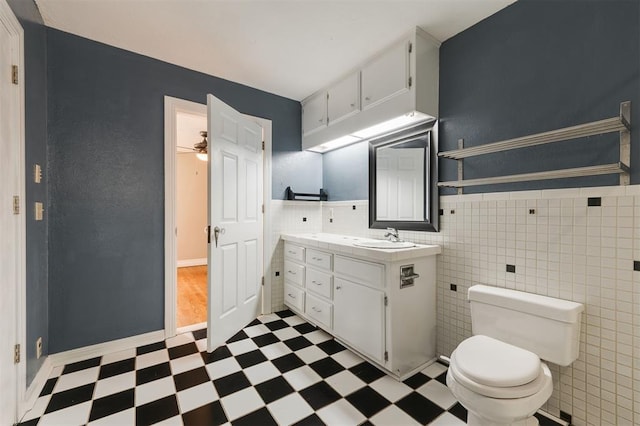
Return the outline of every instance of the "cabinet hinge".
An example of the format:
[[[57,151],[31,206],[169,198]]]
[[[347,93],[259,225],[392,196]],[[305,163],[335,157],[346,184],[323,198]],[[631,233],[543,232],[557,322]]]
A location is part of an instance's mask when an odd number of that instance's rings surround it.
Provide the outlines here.
[[[265,283],[265,279],[263,275],[261,278],[261,284],[263,287]]]
[[[17,65],[12,65],[12,83],[16,85],[20,84],[19,83],[18,71],[19,69]]]
[[[265,148],[265,141],[262,141],[262,149],[264,152]]]
[[[265,206],[266,205],[262,204],[261,210],[264,215],[265,212]]]
[[[384,305],[387,306],[388,306],[388,296],[384,296]]]
[[[16,364],[20,363],[21,358],[20,351],[20,344],[16,344],[14,347],[14,364]]]
[[[408,87],[411,88],[412,86],[412,77],[409,77],[408,82]]]
[[[13,214],[16,215],[20,214],[20,197],[16,195],[14,196],[13,197]]]
[[[412,43],[409,43],[408,52],[411,53],[412,53]]]
[[[384,354],[384,361],[387,362],[388,360],[388,351],[385,351]]]

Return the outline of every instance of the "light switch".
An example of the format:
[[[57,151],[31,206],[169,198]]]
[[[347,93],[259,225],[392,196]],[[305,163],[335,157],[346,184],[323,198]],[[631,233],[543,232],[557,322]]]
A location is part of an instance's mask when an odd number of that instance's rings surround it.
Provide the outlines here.
[[[42,175],[42,170],[40,165],[39,164],[35,164],[34,167],[34,182],[37,183],[41,183]]]
[[[38,221],[42,221],[43,219],[43,210],[44,212],[43,203],[41,202],[35,202],[35,220]]]

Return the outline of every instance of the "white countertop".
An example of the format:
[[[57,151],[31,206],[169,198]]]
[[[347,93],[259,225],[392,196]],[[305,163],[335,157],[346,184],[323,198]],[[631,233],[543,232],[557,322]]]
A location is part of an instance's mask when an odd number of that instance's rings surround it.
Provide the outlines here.
[[[376,240],[368,238],[326,233],[304,233],[302,234],[280,234],[283,240],[315,248],[328,250],[333,252],[382,261],[396,261],[440,254],[442,251],[440,245],[425,245],[417,244],[413,247],[397,249],[384,249],[355,246],[354,243],[359,242],[371,242]]]

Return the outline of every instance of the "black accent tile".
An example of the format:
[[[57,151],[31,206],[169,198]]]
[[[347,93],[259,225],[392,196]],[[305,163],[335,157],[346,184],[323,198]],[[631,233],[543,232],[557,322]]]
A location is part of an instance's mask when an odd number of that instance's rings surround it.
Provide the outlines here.
[[[329,355],[333,355],[334,354],[342,351],[346,349],[345,347],[333,339],[319,343],[317,346]]]
[[[266,407],[264,407],[235,420],[231,423],[235,426],[258,426],[256,425],[265,426],[278,426],[277,422],[273,418]]]
[[[517,272],[516,271],[516,267],[515,265],[507,264],[506,267],[506,272],[513,273]]]
[[[453,209],[451,210],[450,211],[451,216],[452,215],[455,214],[455,210]]]
[[[280,272],[278,271],[277,272],[276,270],[275,275],[277,278],[280,274]]]
[[[199,340],[203,339],[207,337],[207,329],[205,328],[203,329],[197,330],[192,332],[193,336],[196,341]]]
[[[329,385],[325,382],[321,381],[298,392],[309,404],[316,411],[321,408],[338,400],[342,397]]]
[[[356,210],[356,206],[354,205],[352,205],[352,210]]]
[[[539,426],[561,426],[560,424],[545,416],[536,412],[534,415],[538,420],[539,422]],[[570,420],[564,420],[567,421],[570,426],[571,424]],[[568,414],[569,418],[572,416]],[[565,413],[563,412],[561,411],[561,413]]]
[[[256,318],[245,327],[245,328],[254,326],[259,325],[263,324],[262,323],[259,319]]]
[[[355,375],[366,383],[370,383],[386,375],[382,371],[375,367],[371,364],[365,361],[348,369]]]
[[[178,346],[168,348],[169,358],[173,360],[182,357],[193,354],[199,352],[199,351],[194,341],[189,343]]]
[[[141,406],[136,407],[136,426],[146,425],[150,425],[175,416],[179,414],[178,404],[177,402],[176,395],[174,394]]]
[[[456,292],[457,292],[457,286],[456,284],[452,284],[451,282],[450,286],[450,290]]]
[[[467,422],[467,411],[458,401],[453,407],[449,408],[448,412],[452,414],[461,420],[465,422]]]
[[[91,400],[96,382],[74,388],[60,392],[54,393],[51,398],[45,411],[45,414],[62,409]]]
[[[241,330],[225,342],[228,343],[226,344],[243,340],[249,338],[243,330]]]
[[[136,385],[140,385],[163,378],[171,375],[171,371],[169,362],[162,363],[142,369],[136,371]]]
[[[255,385],[256,391],[260,394],[266,405],[276,400],[295,392],[295,391],[286,380],[281,375],[259,384]]]
[[[188,388],[190,388],[206,382],[210,381],[210,378],[205,367],[201,367],[194,369],[174,375],[173,377],[176,389],[178,392]]]
[[[236,356],[235,358],[243,369],[267,361],[267,359],[260,350],[256,350],[249,352]]]
[[[305,217],[303,217],[302,220],[303,222],[307,222],[307,218]]]
[[[345,369],[346,368],[329,356],[320,360],[314,362],[309,365],[315,372],[323,378],[329,377]]]
[[[296,351],[312,345],[312,343],[304,337],[302,336],[297,336],[299,337],[292,338],[284,341],[285,345],[287,345],[292,351]]]
[[[219,347],[210,353],[206,351],[201,352],[201,355],[206,365],[207,364],[224,359],[233,356],[228,348],[228,347],[223,345]]]
[[[134,388],[100,398],[93,401],[89,418],[90,422],[94,420],[102,418],[118,412],[126,410],[134,406],[134,395],[135,391]]]
[[[227,423],[227,418],[221,405],[220,401],[215,401],[211,403],[195,409],[182,415],[183,422],[185,426],[200,426],[205,425],[218,426]]]
[[[100,365],[101,357],[97,357],[91,359],[65,365],[62,374],[66,374],[86,369],[98,366]]]
[[[366,386],[348,395],[345,399],[368,418],[369,418],[390,405],[392,403],[377,392],[368,386]]]
[[[260,347],[266,346],[280,341],[281,340],[272,333],[267,333],[262,335],[254,337],[251,339]]]
[[[267,327],[272,331],[274,331],[285,328],[290,327],[290,325],[284,321],[282,320],[275,320],[277,321],[273,321],[263,324]]]
[[[108,364],[102,365],[100,368],[99,376],[98,378],[99,380],[114,376],[135,370],[135,358],[131,358],[129,359],[123,360]]]
[[[407,379],[402,382],[414,389],[416,389],[420,387],[426,383],[431,380],[429,377],[422,373],[416,373],[416,374]]]
[[[572,420],[572,415],[562,410],[560,410],[560,419],[565,421],[571,424]]]
[[[447,373],[446,371],[444,372],[434,379],[441,383],[445,385],[446,387],[446,379]]]
[[[640,271],[640,261],[634,261],[633,266],[634,271]]]
[[[151,343],[153,344],[146,345],[139,347],[136,348],[136,353],[137,355],[141,355],[159,350],[165,349],[166,347],[165,341],[160,341],[162,342]]]
[[[325,424],[315,413],[299,421],[292,426],[325,426]]]
[[[280,311],[275,313],[277,315],[281,318],[285,318],[290,317],[296,315],[292,311],[287,309],[287,310]]]
[[[54,377],[47,380],[39,396],[43,396],[48,395],[52,392],[55,385],[57,383],[58,377]]]
[[[588,206],[591,207],[597,206],[601,206],[601,197],[589,197],[588,200]]]
[[[244,373],[240,371],[215,380],[213,382],[218,394],[221,398],[235,392],[246,388],[251,386],[251,384]]]
[[[298,356],[293,353],[291,353],[272,360],[272,362],[281,373],[285,373],[286,372],[305,365],[305,364]]]
[[[534,215],[535,213],[535,209],[529,209],[529,213],[530,215]]]
[[[18,422],[18,426],[37,426],[38,422],[39,422],[40,418],[36,418],[31,420],[19,423]]]
[[[422,424],[426,424],[432,421],[445,411],[434,403],[416,392],[413,392],[396,402],[396,405],[420,423]]]
[[[314,326],[309,323],[305,322],[306,323],[299,324],[294,326],[293,328],[300,333],[303,334],[309,333],[318,330],[318,328]]]
[[[444,215],[444,211],[443,209],[439,209],[438,212],[439,216],[443,216]]]

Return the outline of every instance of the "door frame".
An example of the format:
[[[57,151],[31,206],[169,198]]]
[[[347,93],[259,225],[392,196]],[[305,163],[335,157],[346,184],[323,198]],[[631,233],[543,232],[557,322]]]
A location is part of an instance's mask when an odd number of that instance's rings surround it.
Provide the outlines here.
[[[26,352],[26,218],[27,214],[25,189],[27,177],[25,173],[25,91],[24,58],[24,31],[6,0],[0,0],[0,22],[6,26],[12,37],[12,61],[18,65],[18,100],[13,97],[18,106],[16,113],[19,119],[10,118],[10,129],[18,135],[19,151],[19,162],[12,171],[19,176],[17,189],[20,200],[20,211],[18,236],[17,267],[17,279],[15,291],[16,315],[15,321],[10,327],[15,326],[16,343],[20,344],[20,362],[17,366],[16,403],[15,412],[18,420],[29,407],[27,403],[26,365],[27,361]],[[3,323],[2,328],[4,333],[7,324]],[[18,129],[14,128],[18,121]]]
[[[173,97],[164,96],[164,105],[165,133],[164,140],[164,166],[165,225],[164,229],[165,259],[165,338],[176,336],[177,273],[176,204],[176,153],[177,149],[176,116],[178,112],[207,116],[207,105]],[[263,127],[265,144],[263,159],[263,197],[265,209],[263,219],[263,272],[265,280],[262,290],[262,303],[261,310],[262,314],[271,313],[271,277],[269,273],[272,241],[270,204],[272,187],[271,182],[272,124],[271,120],[250,116]]]

